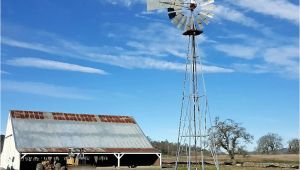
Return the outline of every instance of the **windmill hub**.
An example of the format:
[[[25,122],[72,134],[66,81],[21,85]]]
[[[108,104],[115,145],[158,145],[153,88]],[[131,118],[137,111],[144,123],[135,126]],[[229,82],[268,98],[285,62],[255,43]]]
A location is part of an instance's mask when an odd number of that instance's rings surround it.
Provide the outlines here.
[[[193,10],[197,8],[197,4],[195,3],[190,3],[190,7],[189,7],[191,11],[195,11]]]

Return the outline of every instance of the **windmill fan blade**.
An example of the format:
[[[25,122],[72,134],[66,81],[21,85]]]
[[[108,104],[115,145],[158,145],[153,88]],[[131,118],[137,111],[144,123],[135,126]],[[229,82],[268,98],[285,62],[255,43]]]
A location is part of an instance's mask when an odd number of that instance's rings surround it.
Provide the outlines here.
[[[179,24],[178,23],[178,28],[182,30],[184,25],[185,25],[187,20],[187,16],[183,16],[183,17]]]
[[[174,19],[172,18],[176,17],[176,10],[175,12],[174,8],[168,8],[168,13],[169,19]]]
[[[203,30],[203,25],[200,17],[199,16],[196,20],[197,24],[198,24],[198,28],[201,30]]]
[[[184,0],[175,0],[174,5],[175,4],[177,6],[181,6],[181,8],[184,3]],[[173,0],[173,1],[174,1],[174,0]]]
[[[201,7],[204,6],[214,3],[214,0],[209,0],[205,1],[201,3],[200,4]]]
[[[199,13],[206,16],[210,19],[212,19],[214,15],[213,14],[209,12],[203,12],[205,11]]]
[[[212,4],[208,4],[210,5],[206,5],[202,7],[201,6],[201,10],[207,11],[211,11],[215,10],[216,6]]]
[[[172,13],[181,12],[182,11],[182,7],[175,7],[173,8],[168,8],[168,14]]]
[[[171,8],[180,7],[182,6],[182,0],[147,0],[147,10],[149,11],[159,9]]]
[[[191,30],[193,27],[194,21],[192,17],[189,17],[189,18],[186,25],[185,30]]]
[[[181,13],[182,9],[181,11],[181,8],[168,8],[168,15],[170,20],[171,18],[171,20],[177,15],[179,14],[177,13]]]
[[[178,26],[180,20],[181,22],[181,18],[182,19],[184,15],[182,13],[178,13],[171,21],[174,25]]]
[[[186,22],[185,29],[186,30],[190,30],[190,25],[191,17],[188,17]]]
[[[169,2],[167,3],[162,3],[158,0],[147,0],[147,11],[149,11],[159,9],[163,9],[173,7],[169,4],[167,4],[172,2],[170,0],[168,1],[163,1],[165,2]]]
[[[214,16],[211,14],[206,14],[201,12],[198,14],[202,21],[207,25],[209,22],[209,20]]]
[[[204,16],[206,15],[199,14],[199,16],[203,22],[207,25],[209,22],[208,17]]]
[[[179,11],[182,10],[182,7],[179,6],[174,6],[173,8],[170,9],[173,9],[173,11]],[[168,12],[170,12],[168,8]],[[172,12],[172,11],[171,12]]]
[[[168,10],[168,14],[175,13],[177,16],[178,13],[182,13],[182,10],[169,10],[169,7]],[[171,9],[173,9],[172,7]]]

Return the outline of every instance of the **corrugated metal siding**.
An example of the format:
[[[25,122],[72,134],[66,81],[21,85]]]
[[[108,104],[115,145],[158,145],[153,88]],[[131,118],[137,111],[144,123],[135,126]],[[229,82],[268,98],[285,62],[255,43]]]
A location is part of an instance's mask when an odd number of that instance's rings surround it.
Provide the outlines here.
[[[65,151],[66,148],[85,148],[91,152],[101,151],[105,152],[122,150],[141,151],[149,152],[154,150],[152,146],[143,133],[135,121],[126,123],[118,122],[91,122],[47,119],[45,115],[43,119],[30,119],[30,114],[27,118],[13,118],[12,120],[17,149],[20,151],[29,151],[44,152],[52,150],[58,150]],[[123,119],[127,121],[129,120]]]

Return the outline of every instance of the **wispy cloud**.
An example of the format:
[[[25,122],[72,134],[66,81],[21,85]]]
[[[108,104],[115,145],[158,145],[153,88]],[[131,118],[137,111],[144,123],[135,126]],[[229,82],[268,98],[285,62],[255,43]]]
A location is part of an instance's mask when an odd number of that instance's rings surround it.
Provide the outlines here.
[[[34,50],[51,54],[67,55],[66,56],[70,55],[72,54],[67,51],[63,51],[61,47],[53,45],[53,47],[51,44],[39,43],[23,41],[18,40],[6,37],[2,37],[2,44],[14,47],[22,48],[27,49]],[[50,33],[49,36],[51,36]]]
[[[257,74],[264,73],[271,73],[272,71],[269,66],[265,65],[257,64],[239,63],[233,63],[232,65],[232,69],[233,67],[234,69],[240,71],[238,72],[253,73]]]
[[[1,69],[1,74],[7,75],[10,74],[9,72],[2,70]]]
[[[264,54],[265,58],[265,60],[273,64],[286,65],[291,65],[295,63],[295,61],[298,61],[299,53],[299,49],[295,46],[281,46],[283,47],[275,48],[270,48],[266,50]]]
[[[260,37],[243,34],[237,34],[232,36],[231,35],[222,37],[217,37],[222,40],[215,45],[214,46],[215,48],[230,57],[237,57],[241,59],[245,59],[244,63],[235,63],[238,61],[233,61],[230,67],[238,72],[257,73],[271,73],[280,75],[282,77],[286,78],[299,79],[299,69],[299,44],[297,39],[292,37],[285,37],[284,39],[279,36],[272,37],[264,36]],[[229,40],[233,43],[223,42],[223,39]],[[239,44],[236,43],[239,42]]]
[[[299,79],[299,48],[295,45],[283,45],[280,43],[269,43],[267,39],[266,40],[260,39],[260,40],[253,41],[257,43],[256,46],[253,44],[246,44],[242,45],[236,44],[219,44],[215,46],[216,49],[224,53],[228,56],[232,57],[236,57],[247,60],[245,63],[233,63],[230,67],[238,72],[257,73],[274,73],[278,74],[283,77],[288,78]]]
[[[87,67],[79,65],[62,62],[37,58],[26,57],[22,57],[20,58],[16,58],[8,60],[5,63],[9,65],[21,67],[30,67],[42,69],[57,70],[72,71],[77,72],[88,73],[104,75],[107,74],[104,70],[94,68],[90,67]]]
[[[251,59],[255,58],[257,53],[259,50],[260,49],[254,46],[249,46],[234,44],[220,44],[215,46],[216,49],[227,54],[228,55],[233,57],[237,57],[247,59]]]
[[[83,90],[73,87],[69,87],[59,86],[51,84],[42,83],[38,82],[24,82],[8,80],[3,80],[2,83],[2,90],[7,91],[23,93],[30,94],[45,96],[59,98],[73,99],[88,100],[93,99],[89,96],[88,96],[81,91]]]
[[[214,12],[216,15],[216,20],[222,22],[223,20],[233,22],[242,25],[246,27],[252,28],[258,32],[262,33],[263,35],[272,36],[273,36],[274,33],[273,33],[272,29],[261,23],[255,19],[245,15],[241,10],[236,9],[232,6],[223,4],[219,4]]]
[[[203,65],[202,68],[203,71],[209,73],[221,73],[219,72],[227,73],[231,73],[236,71],[232,68],[224,68],[215,66],[211,66]],[[198,68],[202,67],[200,65],[199,64]]]
[[[183,37],[178,35],[181,33],[175,28],[158,23],[153,23],[143,28],[131,27],[128,32],[126,39],[128,39],[124,46],[88,46],[74,41],[70,41],[56,36],[54,38],[51,33],[52,41],[53,43],[32,42],[22,41],[5,37],[1,40],[3,44],[15,47],[29,49],[66,57],[70,57],[102,63],[129,69],[149,69],[168,70],[181,71],[184,66],[187,49],[186,44],[188,40]],[[224,68],[216,66],[205,66],[203,71],[210,73],[226,73],[233,70],[228,68]],[[140,30],[143,30],[143,34],[136,34],[136,32],[140,32]],[[203,41],[206,37],[202,37],[199,41]]]
[[[233,22],[242,24],[243,25],[249,27],[257,28],[257,27],[261,25],[253,19],[244,15],[243,13],[239,11],[234,9],[227,6],[222,5],[218,5],[215,11],[214,11],[216,15],[217,18],[222,19]]]
[[[250,0],[233,0],[235,1],[230,0],[231,3],[251,10],[255,12],[263,14],[272,16],[276,18],[284,19],[296,24],[299,24],[299,6],[296,5],[292,3],[287,0],[254,0],[256,1]]]
[[[136,32],[139,32],[142,28],[134,27],[130,30],[130,34],[135,36],[130,37],[131,41],[126,44],[134,48],[134,54],[144,53],[150,56],[165,56],[169,55],[177,57],[186,58],[187,46],[182,44],[188,44],[188,40],[185,36],[180,36],[181,34],[180,30],[179,30],[170,23],[168,24],[162,24],[157,22],[153,22],[146,27],[142,29],[144,34],[136,34]],[[200,38],[202,39],[198,39],[199,43],[204,41],[205,37]]]
[[[295,46],[281,46],[283,47],[271,48],[266,49],[266,50],[263,55],[264,57],[264,59],[267,63],[276,67],[278,67],[277,71],[283,75],[285,76],[297,78],[299,77],[299,48]],[[286,73],[290,73],[288,74],[286,76]]]
[[[24,42],[8,38],[2,37],[2,43],[8,45],[15,47],[18,47],[28,49],[40,51],[48,53],[55,53],[55,49],[56,50],[58,49],[51,47],[43,45],[45,44],[37,43],[32,43]]]
[[[25,41],[4,37],[2,39],[2,43],[9,46],[34,50],[64,57],[69,57],[96,62],[128,69],[150,69],[174,71],[184,71],[187,46],[188,39],[183,36],[179,36],[181,32],[170,24],[165,24],[154,22],[150,24],[137,27],[126,25],[116,27],[110,23],[107,27],[118,29],[113,32],[121,32],[127,29],[127,34],[115,36],[111,36],[112,41],[116,40],[120,42],[121,46],[110,46],[106,45],[98,46],[90,46],[75,41],[71,41],[50,33],[48,34],[38,34],[40,40],[46,39],[50,41]],[[210,43],[210,38],[203,36],[197,42],[209,44],[217,50],[220,51],[230,57],[236,57],[242,59],[246,59],[246,65],[237,65],[235,60],[225,66],[204,65],[203,70],[207,73],[227,73],[237,71],[246,72],[261,73],[275,73],[281,75],[286,74],[295,75],[294,73],[298,71],[297,64],[292,67],[285,64],[273,64],[266,56],[265,51],[274,48],[279,48],[287,43],[296,44],[299,42],[287,37],[277,39],[278,36],[270,37],[266,35],[259,37],[246,34],[241,34],[231,35],[229,37],[219,38],[221,40],[214,43]],[[204,51],[199,51],[202,58],[207,59]],[[232,43],[222,40],[232,38]],[[143,34],[135,34],[141,30],[143,30]],[[288,57],[282,57],[282,60],[288,60]],[[282,56],[282,53],[277,54]],[[202,63],[209,63],[205,61]]]
[[[147,1],[145,0],[99,0],[99,2],[103,2],[103,1],[110,4],[115,5],[122,5],[128,7],[129,7],[135,4],[140,3],[144,3]]]

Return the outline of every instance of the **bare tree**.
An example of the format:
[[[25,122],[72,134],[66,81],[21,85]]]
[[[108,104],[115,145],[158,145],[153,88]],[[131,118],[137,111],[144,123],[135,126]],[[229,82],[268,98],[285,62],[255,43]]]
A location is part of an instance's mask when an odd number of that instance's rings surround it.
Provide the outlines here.
[[[249,143],[253,140],[253,136],[247,132],[245,128],[241,127],[240,123],[237,123],[230,119],[228,119],[224,121],[220,121],[218,117],[215,120],[215,127],[210,129],[210,133],[212,137],[215,141],[215,143],[218,148],[222,148],[227,151],[227,152],[232,160],[234,160],[235,156],[235,154],[239,153],[243,148],[242,142],[243,143]]]
[[[257,152],[264,154],[275,153],[280,149],[283,147],[282,142],[282,138],[277,134],[272,133],[268,133],[268,134],[261,137],[260,138],[257,142]]]
[[[299,153],[299,146],[300,140],[296,138],[291,140],[288,142],[288,152],[291,153]]]

